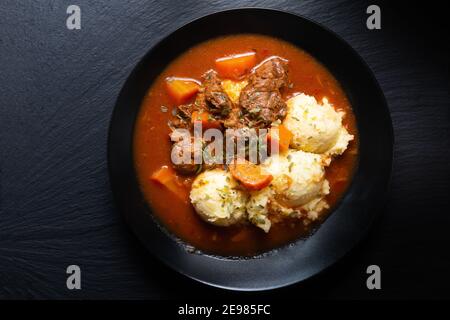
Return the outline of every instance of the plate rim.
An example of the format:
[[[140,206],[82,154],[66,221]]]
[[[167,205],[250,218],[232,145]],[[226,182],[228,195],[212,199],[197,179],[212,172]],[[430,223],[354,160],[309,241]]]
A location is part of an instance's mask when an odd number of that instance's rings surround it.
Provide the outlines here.
[[[119,101],[125,91],[128,82],[157,48],[161,46],[166,39],[176,32],[203,19],[216,15],[223,14],[228,14],[241,11],[245,11],[249,12],[254,11],[288,15],[292,16],[296,19],[301,19],[316,27],[324,30],[335,38],[353,54],[365,68],[381,98],[389,126],[389,132],[387,132],[390,142],[389,148],[390,153],[389,158],[390,165],[384,187],[383,198],[379,203],[378,207],[384,206],[389,189],[392,177],[393,161],[393,153],[395,141],[391,116],[387,101],[381,87],[378,82],[373,71],[367,63],[352,46],[348,43],[339,35],[327,27],[315,21],[297,13],[290,11],[279,9],[260,7],[240,7],[221,10],[213,11],[194,18],[170,30],[159,36],[158,40],[148,48],[127,76],[124,82],[115,102],[108,127],[107,150],[107,155],[109,182],[112,192],[115,207],[125,219],[128,226],[146,249],[150,253],[165,265],[169,267],[173,270],[187,277],[204,284],[218,288],[235,291],[248,291],[250,292],[271,290],[300,283],[308,279],[315,278],[343,259],[345,256],[349,255],[368,233],[379,214],[372,214],[370,221],[366,225],[361,237],[356,240],[351,247],[347,248],[343,254],[333,259],[335,260],[319,270],[304,278],[291,281],[280,281],[275,285],[252,287],[220,284],[208,281],[184,271],[183,269],[163,258],[147,246],[136,229],[126,218],[115,191],[114,175],[111,163],[113,162],[112,150],[112,135],[114,119],[117,115]],[[202,252],[201,255],[214,259],[225,260],[227,257]],[[152,218],[154,223],[161,227],[153,216]],[[337,207],[328,214],[331,216]],[[132,155],[133,149],[131,144],[130,151]],[[300,239],[293,241],[293,243],[298,243]],[[172,234],[177,240],[178,237]],[[176,241],[172,236],[172,241]],[[355,174],[358,169],[356,167]]]

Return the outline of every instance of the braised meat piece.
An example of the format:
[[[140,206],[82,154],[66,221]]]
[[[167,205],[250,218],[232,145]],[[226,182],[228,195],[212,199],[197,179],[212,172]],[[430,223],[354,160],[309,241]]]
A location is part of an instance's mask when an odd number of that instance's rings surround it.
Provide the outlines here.
[[[279,89],[287,85],[288,79],[287,61],[278,57],[274,57],[267,60],[257,67],[249,78],[249,83],[242,91],[240,95],[240,103],[246,124],[252,127],[257,127],[261,128],[270,126],[272,122],[285,117],[286,113],[286,104],[282,99]]]
[[[195,110],[193,105],[192,104],[188,104],[186,105],[180,105],[176,107],[175,112],[175,118],[170,121],[169,125],[172,129],[176,129],[183,128],[187,129],[190,127],[191,121],[192,112]]]
[[[190,140],[191,141],[181,140],[173,144],[172,149],[172,156],[177,158],[171,160],[178,160],[176,161],[172,161],[174,169],[179,173],[184,175],[188,175],[192,174],[197,173],[201,170],[201,157],[199,161],[195,161],[195,152],[201,155],[202,153],[202,145],[201,141],[196,144],[193,136]]]
[[[174,169],[180,174],[185,175],[199,174],[203,170],[210,170],[222,165],[224,161],[223,158],[225,153],[224,149],[221,154],[216,154],[212,144],[207,144],[201,139],[190,137],[190,139],[179,140],[172,145],[171,157],[176,157],[172,159],[177,161],[172,161]]]
[[[234,106],[226,119],[224,119],[223,124],[225,128],[230,128],[234,129],[243,127],[244,126],[244,122],[242,118],[242,114],[241,110],[238,106]]]
[[[252,83],[254,87],[256,87],[262,91],[272,91],[280,89],[288,84],[288,74],[287,61],[281,58],[277,57],[273,57],[268,59],[260,65],[256,67],[253,73],[250,77],[250,83]]]
[[[278,119],[283,119],[286,114],[286,105],[278,91],[258,91],[256,87],[251,87],[242,94],[240,99],[244,114],[245,122],[249,127],[265,128],[270,126],[272,122],[276,121]]]
[[[225,117],[231,112],[232,107],[232,103],[230,99],[223,89],[221,83],[221,81],[217,74],[214,70],[209,70],[202,76],[203,80],[202,87],[196,101],[196,105],[200,107],[205,106],[208,111],[212,114],[216,116]]]

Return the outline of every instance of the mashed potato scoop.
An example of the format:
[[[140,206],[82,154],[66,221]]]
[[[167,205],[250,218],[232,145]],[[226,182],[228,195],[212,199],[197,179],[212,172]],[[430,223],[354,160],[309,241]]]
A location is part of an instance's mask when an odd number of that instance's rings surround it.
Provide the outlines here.
[[[332,156],[342,154],[347,148],[349,141],[353,140],[354,136],[349,134],[342,124],[342,120],[345,114],[342,112],[337,112],[325,97],[320,104],[313,96],[309,96],[302,93],[293,97],[286,102],[288,108],[286,117],[282,123],[292,132],[293,136],[291,143],[292,148],[303,150],[303,151]]]
[[[190,196],[191,201],[196,211],[203,220],[212,224],[220,226],[229,226],[237,223],[241,221],[245,218],[246,212],[245,208],[247,199],[247,194],[243,191],[237,188],[238,184],[232,177],[230,173],[220,169],[215,169],[204,172],[196,177],[192,185]]]

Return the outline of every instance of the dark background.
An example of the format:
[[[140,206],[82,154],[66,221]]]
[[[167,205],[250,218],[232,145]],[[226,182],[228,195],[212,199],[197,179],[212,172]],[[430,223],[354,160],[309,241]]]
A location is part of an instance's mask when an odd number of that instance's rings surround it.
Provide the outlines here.
[[[449,95],[447,18],[445,10],[436,3],[426,2],[420,7],[413,7],[410,1],[394,5],[382,2],[328,1],[89,1],[29,1],[1,0],[0,5],[0,244],[0,298],[192,298],[196,297],[309,298],[449,298],[450,281],[449,216]],[[118,93],[135,64],[157,41],[182,24],[210,12],[241,6],[255,6],[283,9],[305,16],[330,28],[351,44],[370,66],[384,91],[392,116],[395,138],[393,174],[389,199],[369,235],[352,254],[323,274],[302,284],[266,293],[234,293],[207,287],[171,271],[150,255],[129,231],[114,206],[109,184],[106,157],[108,125]],[[82,271],[82,291],[69,291],[66,287],[66,266],[78,264]],[[366,288],[366,267],[371,264],[380,265],[382,273],[382,290],[370,291]],[[382,30],[370,31],[365,27],[368,4],[380,4],[382,15]],[[71,3],[81,6],[81,30],[67,30],[66,25],[66,9]]]

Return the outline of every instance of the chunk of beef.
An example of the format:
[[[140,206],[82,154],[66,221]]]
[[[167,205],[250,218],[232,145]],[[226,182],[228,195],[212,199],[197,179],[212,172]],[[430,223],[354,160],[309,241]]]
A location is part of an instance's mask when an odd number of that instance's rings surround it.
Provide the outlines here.
[[[204,170],[210,170],[222,165],[224,160],[223,159],[225,151],[222,152],[222,157],[216,154],[212,144],[207,144],[201,139],[196,139],[191,136],[190,139],[183,139],[174,143],[172,147],[172,156],[175,155],[178,159],[184,161],[177,161],[173,162],[174,169],[179,173],[183,175],[188,175],[197,174]]]
[[[182,159],[186,159],[188,161],[176,161],[177,163],[173,162],[173,166],[175,170],[181,174],[186,175],[197,173],[201,168],[201,163],[196,163],[195,158],[195,151],[202,153],[202,143],[195,143],[194,137],[191,137],[190,141],[181,140],[173,144],[172,149],[172,155],[177,156],[178,160]]]
[[[249,83],[242,91],[240,95],[240,103],[245,121],[249,126],[262,128],[270,126],[272,122],[285,117],[286,113],[286,104],[282,99],[279,89],[287,85],[288,79],[287,61],[278,57],[274,57],[267,60],[255,68],[254,72],[249,78]]]
[[[198,100],[197,98],[196,104],[200,105],[204,105],[211,114],[216,115],[221,117],[225,117],[231,112],[232,108],[232,103],[230,99],[223,89],[221,83],[221,81],[217,74],[214,70],[208,70],[203,76],[203,82],[201,91],[198,95]]]
[[[231,111],[227,118],[223,120],[223,124],[225,128],[230,128],[234,129],[243,127],[244,126],[244,122],[242,118],[242,114],[241,110],[238,106],[234,106]]]
[[[273,91],[278,90],[288,84],[288,74],[287,61],[281,58],[277,57],[273,57],[264,61],[263,63],[256,67],[253,73],[250,77],[250,83],[261,91]]]
[[[251,127],[264,128],[270,126],[270,124],[278,119],[284,118],[286,114],[286,104],[282,99],[279,91],[259,91],[254,86],[243,92],[240,99],[244,114],[244,119],[246,124]]]
[[[188,129],[190,127],[191,121],[192,112],[196,109],[194,107],[191,103],[186,105],[180,105],[176,107],[174,116],[175,115],[174,119],[170,120],[169,126],[173,129],[184,128]]]

